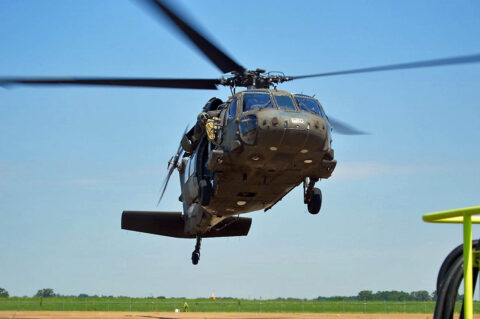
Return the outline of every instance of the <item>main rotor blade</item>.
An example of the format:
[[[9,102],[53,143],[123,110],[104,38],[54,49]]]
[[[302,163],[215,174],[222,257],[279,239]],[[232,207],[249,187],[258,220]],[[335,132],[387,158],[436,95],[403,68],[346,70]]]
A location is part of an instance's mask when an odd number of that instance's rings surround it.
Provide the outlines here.
[[[321,77],[339,75],[359,73],[363,73],[384,71],[406,69],[419,68],[440,66],[460,64],[475,63],[480,62],[480,54],[473,55],[454,57],[431,60],[427,60],[414,62],[404,63],[389,65],[372,67],[348,70],[314,74],[309,75],[293,76],[289,76],[287,80],[304,79],[302,78]]]
[[[350,125],[329,116],[328,118],[330,123],[331,123],[333,128],[333,132],[336,133],[344,135],[363,135],[370,134],[357,129]]]
[[[161,0],[145,0],[143,1],[151,4],[153,8],[165,15],[178,27],[185,36],[189,38],[192,43],[211,61],[224,73],[228,73],[232,71],[235,71],[241,74],[245,71],[245,68],[237,63],[224,52],[221,50],[197,30],[184,18],[182,18],[180,14],[175,12],[165,4],[165,1]]]
[[[10,78],[0,78],[0,86],[6,87],[16,85],[89,85],[110,86],[133,87],[166,88],[202,89],[215,90],[220,81],[216,79],[168,79],[146,78],[138,78],[134,79],[130,78],[42,78],[17,78],[14,77]]]

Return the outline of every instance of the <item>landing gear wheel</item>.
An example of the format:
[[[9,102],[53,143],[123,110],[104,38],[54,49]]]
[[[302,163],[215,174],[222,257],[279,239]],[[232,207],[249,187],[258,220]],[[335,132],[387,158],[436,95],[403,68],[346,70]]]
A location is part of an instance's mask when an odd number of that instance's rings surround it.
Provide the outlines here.
[[[197,265],[199,261],[200,257],[200,253],[198,252],[192,252],[192,258],[191,256],[192,262],[193,265]]]
[[[208,206],[208,205],[210,202],[212,194],[212,187],[210,183],[209,182],[205,182],[205,185],[201,187],[200,194],[200,204],[203,206]]]
[[[322,194],[320,189],[318,188],[313,188],[313,192],[310,200],[307,204],[308,210],[310,214],[318,214],[321,208],[322,200]]]

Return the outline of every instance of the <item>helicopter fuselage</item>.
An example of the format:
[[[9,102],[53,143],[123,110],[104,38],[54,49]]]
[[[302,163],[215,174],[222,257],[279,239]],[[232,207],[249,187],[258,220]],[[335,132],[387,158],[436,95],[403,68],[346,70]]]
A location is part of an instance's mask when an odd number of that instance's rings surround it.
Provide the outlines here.
[[[204,232],[227,217],[263,209],[268,210],[293,189],[308,178],[317,180],[330,177],[336,165],[331,146],[331,127],[320,103],[314,98],[302,95],[293,95],[285,91],[260,89],[238,92],[225,103],[214,105],[217,109],[217,130],[209,137],[206,131],[193,152],[181,163],[180,174],[185,215],[190,221],[185,224],[185,231],[192,234]],[[204,111],[213,111],[208,103]],[[206,198],[202,192],[210,192]]]

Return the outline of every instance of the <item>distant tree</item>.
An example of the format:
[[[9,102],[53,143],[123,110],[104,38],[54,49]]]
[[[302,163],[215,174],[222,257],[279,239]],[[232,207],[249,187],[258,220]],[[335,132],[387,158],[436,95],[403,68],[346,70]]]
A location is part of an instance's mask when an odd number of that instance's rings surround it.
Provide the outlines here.
[[[372,300],[373,298],[373,292],[368,290],[363,290],[358,293],[358,299],[361,300]]]
[[[3,288],[0,288],[0,297],[3,298],[8,298],[9,296],[9,295],[8,291]]]
[[[82,293],[78,295],[78,298],[87,298],[90,296],[88,294]]]
[[[44,298],[54,297],[56,296],[53,289],[51,288],[46,288],[38,290],[35,296],[36,297],[46,297]]]
[[[432,300],[435,301],[437,300],[437,290],[436,290],[432,292],[431,295]]]

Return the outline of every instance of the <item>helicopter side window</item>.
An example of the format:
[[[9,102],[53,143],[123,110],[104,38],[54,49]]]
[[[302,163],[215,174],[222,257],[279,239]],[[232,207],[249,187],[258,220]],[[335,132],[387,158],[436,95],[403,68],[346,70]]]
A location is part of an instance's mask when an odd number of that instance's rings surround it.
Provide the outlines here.
[[[272,101],[269,94],[247,93],[249,94],[244,94],[243,99],[243,111],[245,112],[253,110],[261,109],[266,108],[275,108],[275,106]]]
[[[298,95],[295,99],[298,105],[301,110],[305,111],[322,116],[322,117],[326,118],[326,117],[323,111],[316,101],[312,99],[308,98],[298,97]]]
[[[276,102],[280,109],[295,111],[295,107],[291,98],[289,97],[291,96],[279,95],[274,95],[275,97]]]
[[[190,176],[191,174],[191,159],[189,159],[187,165],[187,171],[186,169],[187,173],[187,176]]]
[[[195,167],[196,157],[197,153],[195,153],[195,155],[190,158],[188,162],[188,168],[187,173],[188,171],[188,176],[192,176],[193,175],[195,171]]]
[[[228,112],[228,121],[235,119],[237,111],[237,99],[233,99],[230,105]]]

